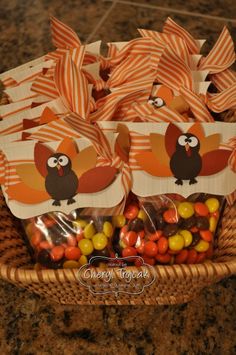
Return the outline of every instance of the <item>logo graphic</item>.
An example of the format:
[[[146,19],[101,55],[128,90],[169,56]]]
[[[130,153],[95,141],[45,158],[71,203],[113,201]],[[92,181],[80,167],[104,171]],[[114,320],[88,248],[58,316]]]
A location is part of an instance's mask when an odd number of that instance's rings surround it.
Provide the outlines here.
[[[156,272],[154,267],[144,263],[143,259],[139,256],[119,258],[120,257],[112,258],[100,256],[95,256],[90,259],[89,263],[82,266],[78,271],[77,277],[80,284],[87,288],[92,294],[114,294],[117,296],[121,293],[132,294],[137,295],[142,293],[145,289],[145,288],[150,286],[156,281]],[[128,267],[129,263],[138,260],[141,267]],[[96,267],[102,262],[104,267]]]

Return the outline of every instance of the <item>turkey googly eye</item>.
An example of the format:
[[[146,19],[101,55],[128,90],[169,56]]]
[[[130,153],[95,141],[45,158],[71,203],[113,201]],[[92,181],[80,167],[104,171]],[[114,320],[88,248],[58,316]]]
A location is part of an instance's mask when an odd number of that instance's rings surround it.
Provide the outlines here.
[[[54,157],[50,157],[47,162],[47,165],[52,168],[56,167],[58,163],[58,160]]]
[[[198,144],[198,139],[195,137],[193,136],[189,138],[189,142],[188,142],[190,147],[196,147]]]
[[[154,106],[159,108],[165,105],[165,103],[163,99],[159,97],[158,97],[156,98],[155,98],[154,102]]]
[[[178,141],[179,145],[184,146],[187,144],[187,141],[185,140],[189,139],[186,137],[188,136],[182,135],[178,138]]]
[[[58,162],[61,166],[66,166],[68,164],[69,160],[67,156],[63,155],[59,157]]]

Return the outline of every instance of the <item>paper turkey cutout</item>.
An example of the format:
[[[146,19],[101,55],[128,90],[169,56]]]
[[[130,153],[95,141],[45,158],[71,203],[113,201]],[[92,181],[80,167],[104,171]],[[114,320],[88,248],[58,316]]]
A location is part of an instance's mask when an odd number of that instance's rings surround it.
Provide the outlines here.
[[[161,85],[155,93],[155,95],[150,96],[148,101],[154,108],[158,109],[166,105],[168,107],[180,113],[181,114],[188,112],[190,108],[189,106],[182,96],[174,96],[173,91],[169,88],[163,85]]]
[[[220,139],[220,134],[213,134],[205,137],[202,126],[198,123],[195,124],[185,133],[178,127],[171,123],[170,123],[164,135],[154,133],[150,135],[151,152],[145,152],[135,155],[135,158],[142,169],[153,176],[164,177],[174,176],[176,179],[175,183],[179,185],[183,185],[183,180],[189,180],[189,184],[197,183],[196,176],[206,176],[215,174],[224,169],[227,165],[228,160],[231,154],[230,150],[219,149]]]
[[[7,193],[10,198],[19,202],[30,204],[36,204],[53,198],[53,205],[57,206],[61,206],[60,200],[67,200],[67,204],[71,204],[75,202],[73,197],[78,193],[93,193],[103,190],[111,184],[115,178],[117,170],[116,168],[107,166],[103,167],[96,167],[97,155],[92,145],[79,152],[76,144],[72,138],[65,138],[59,145],[56,151],[55,151],[41,143],[36,143],[34,151],[34,158],[35,164],[20,164],[15,167],[18,175],[23,182],[7,187]]]

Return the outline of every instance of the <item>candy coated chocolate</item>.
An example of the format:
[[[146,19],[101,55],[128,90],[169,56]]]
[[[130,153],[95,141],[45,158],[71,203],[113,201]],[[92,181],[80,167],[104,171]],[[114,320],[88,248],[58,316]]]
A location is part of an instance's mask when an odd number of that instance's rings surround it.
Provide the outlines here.
[[[175,234],[177,234],[179,228],[178,224],[170,223],[172,224],[168,224],[164,227],[163,231],[163,234],[167,237],[169,237]]]
[[[143,220],[139,218],[134,218],[136,219],[131,220],[129,224],[128,225],[128,229],[129,231],[133,231],[138,232],[144,229],[144,224]]]
[[[201,230],[205,230],[209,229],[209,222],[208,218],[203,216],[200,216],[196,218],[196,227]]]

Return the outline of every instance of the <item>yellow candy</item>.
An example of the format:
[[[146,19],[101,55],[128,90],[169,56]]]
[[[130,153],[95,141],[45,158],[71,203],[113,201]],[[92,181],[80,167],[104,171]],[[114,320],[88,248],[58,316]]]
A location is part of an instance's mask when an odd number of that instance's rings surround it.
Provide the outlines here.
[[[98,233],[94,235],[92,239],[94,248],[97,250],[102,250],[107,246],[108,242],[108,240],[105,234],[101,233]]]
[[[94,226],[93,223],[90,223],[86,225],[84,229],[84,237],[90,239],[95,235],[96,231]]]
[[[84,265],[88,263],[88,260],[86,256],[84,255],[82,255],[79,259],[79,263],[80,265]]]
[[[77,220],[72,222],[75,229],[78,230],[85,228],[85,226],[89,223],[84,220],[79,219]]]
[[[123,249],[127,247],[127,246],[121,238],[119,241],[119,246]]]
[[[184,246],[187,247],[192,243],[192,238],[193,240],[192,233],[190,231],[186,230],[182,230],[178,233],[183,236],[184,240]]]
[[[212,217],[209,218],[209,230],[213,233],[215,232],[217,224],[217,220],[216,218],[212,216]]]
[[[78,268],[80,266],[78,262],[74,260],[68,260],[63,263],[63,268],[70,268],[70,269],[74,268]]]
[[[140,210],[138,214],[137,218],[141,218],[139,219],[143,220],[144,223],[147,219],[147,215],[145,211],[144,210]]]
[[[120,215],[116,216],[113,216],[112,219],[112,223],[115,228],[121,228],[125,225],[126,221],[126,219],[124,215]]]
[[[110,238],[111,236],[112,238],[113,232],[113,227],[111,223],[107,221],[106,221],[103,226],[103,232],[106,236]]]
[[[185,244],[185,241],[183,236],[179,234],[175,234],[177,235],[174,235],[170,237],[169,238],[168,243],[169,241],[169,248],[174,251],[178,251],[183,249]]]
[[[199,243],[193,248],[198,252],[206,252],[209,248],[209,244],[208,242],[204,240],[200,240]]]
[[[85,255],[90,255],[93,251],[94,249],[92,241],[89,239],[81,239],[78,243],[78,245],[80,249],[82,254]]]
[[[219,208],[219,203],[218,199],[214,198],[210,198],[206,200],[205,203],[207,206],[210,212],[211,213],[212,213],[216,212]]]
[[[192,215],[193,217],[194,212],[194,208],[192,204],[188,202],[181,202],[178,207],[178,212],[181,217],[185,219],[190,218]]]

